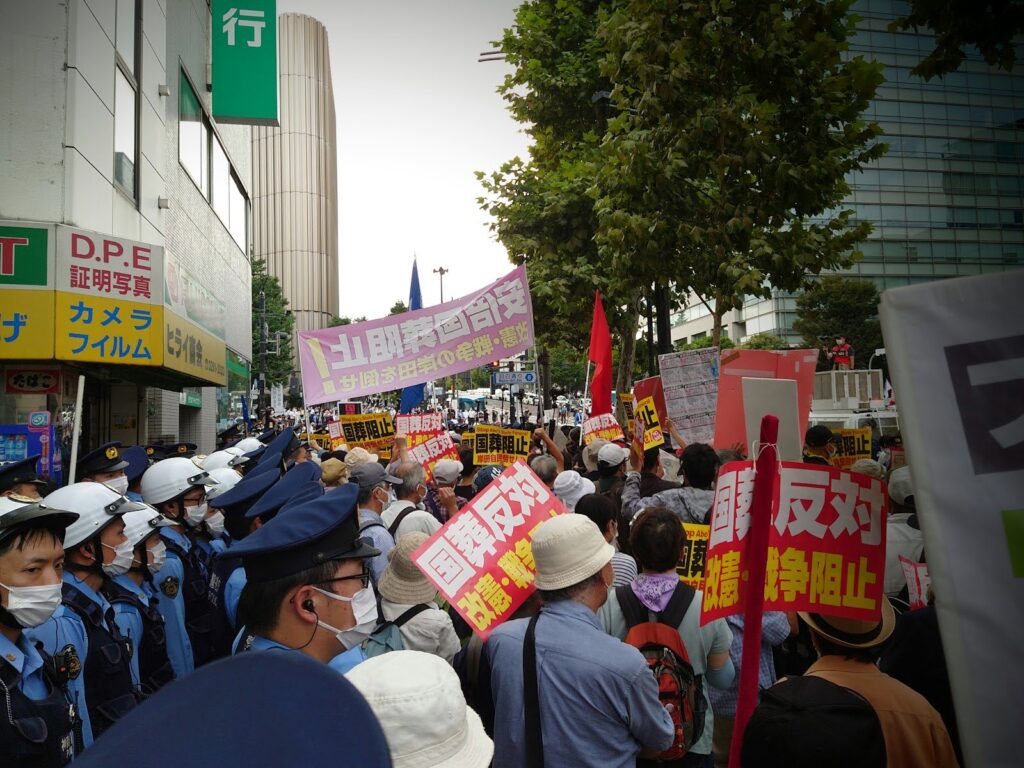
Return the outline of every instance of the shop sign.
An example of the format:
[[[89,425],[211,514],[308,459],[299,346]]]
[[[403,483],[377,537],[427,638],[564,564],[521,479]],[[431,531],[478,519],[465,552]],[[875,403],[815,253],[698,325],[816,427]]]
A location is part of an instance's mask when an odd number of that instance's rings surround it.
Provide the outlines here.
[[[5,369],[4,376],[4,394],[59,394],[60,377],[58,368],[16,368],[10,367]]]
[[[249,124],[278,125],[277,24],[276,0],[245,0],[241,4],[235,0],[212,0],[212,92],[214,117],[220,122]]]

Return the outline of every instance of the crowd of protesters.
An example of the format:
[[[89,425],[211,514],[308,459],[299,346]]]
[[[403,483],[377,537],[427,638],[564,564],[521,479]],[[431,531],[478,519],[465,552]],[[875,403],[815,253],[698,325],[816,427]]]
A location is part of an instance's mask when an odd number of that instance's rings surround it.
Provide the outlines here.
[[[745,626],[742,614],[701,624],[702,593],[681,581],[675,569],[686,535],[681,523],[707,523],[720,467],[743,452],[685,442],[668,421],[673,447],[640,452],[631,442],[581,441],[579,427],[533,428],[529,465],[569,512],[546,521],[532,532],[537,592],[482,643],[412,561],[412,553],[494,481],[503,467],[474,465],[470,446],[433,466],[430,480],[399,434],[388,461],[361,447],[326,450],[302,439],[290,425],[246,438],[230,429],[218,451],[202,457],[191,444],[125,447],[111,442],[80,458],[75,484],[54,490],[31,461],[0,467],[0,669],[8,713],[0,713],[0,752],[8,766],[48,766],[108,757],[118,734],[165,727],[168,706],[179,706],[175,738],[202,753],[204,736],[188,727],[201,698],[217,696],[248,712],[253,705],[236,697],[261,670],[253,658],[308,657],[318,666],[267,664],[268,681],[294,674],[298,692],[323,679],[351,708],[352,765],[441,766],[725,766],[729,760]],[[899,557],[924,561],[910,468],[892,470],[872,458],[853,469],[888,481],[892,513],[888,522],[884,604],[877,621],[858,621],[816,613],[764,613],[758,673],[760,700],[743,739],[742,766],[954,767],[960,760],[955,718],[933,604],[911,611]],[[828,428],[812,427],[805,437],[805,462],[832,464],[835,447]],[[655,642],[684,690],[667,691],[640,647]],[[263,698],[259,720],[288,722],[287,705]],[[269,726],[224,738],[277,739]],[[276,695],[301,708],[292,691]]]

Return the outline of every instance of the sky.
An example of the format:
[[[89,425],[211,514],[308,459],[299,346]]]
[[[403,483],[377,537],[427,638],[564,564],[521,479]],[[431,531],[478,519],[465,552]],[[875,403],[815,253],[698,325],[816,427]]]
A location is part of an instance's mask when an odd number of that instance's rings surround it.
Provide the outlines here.
[[[424,305],[440,304],[439,266],[451,271],[443,276],[445,301],[470,293],[513,269],[505,250],[487,229],[490,218],[475,201],[484,192],[473,172],[495,170],[515,155],[526,156],[529,139],[508,113],[496,89],[510,69],[504,62],[477,63],[477,58],[513,21],[517,0],[392,0],[384,3],[361,0],[280,0],[277,11],[306,13],[324,23],[328,33],[337,124],[339,230],[340,316],[379,318],[398,300],[407,301],[412,264],[416,254]]]

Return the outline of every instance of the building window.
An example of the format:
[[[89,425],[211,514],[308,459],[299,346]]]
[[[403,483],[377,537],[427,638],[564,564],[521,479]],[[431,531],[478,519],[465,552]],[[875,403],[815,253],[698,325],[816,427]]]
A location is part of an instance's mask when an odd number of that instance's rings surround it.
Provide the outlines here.
[[[230,219],[228,223],[228,228],[232,236],[243,252],[248,253],[247,244],[247,218],[248,200],[238,179],[232,174],[231,178],[230,195]]]
[[[231,167],[225,151],[222,146],[220,140],[215,136],[212,140],[212,206],[225,225],[229,225],[230,217],[230,207]]]
[[[179,160],[205,198],[208,194],[208,160],[209,132],[199,100],[185,74],[181,71],[179,87]]]
[[[140,108],[138,89],[139,76],[138,39],[141,30],[138,0],[118,0],[116,5],[115,50],[114,139],[113,176],[116,186],[138,205],[136,174],[138,163]]]

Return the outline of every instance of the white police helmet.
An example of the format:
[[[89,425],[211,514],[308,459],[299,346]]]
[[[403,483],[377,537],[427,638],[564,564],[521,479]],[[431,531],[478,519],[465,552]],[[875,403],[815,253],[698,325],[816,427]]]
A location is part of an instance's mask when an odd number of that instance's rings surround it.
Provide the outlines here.
[[[73,548],[89,540],[125,513],[145,508],[144,504],[132,501],[102,483],[85,481],[61,488],[48,495],[45,500],[47,506],[78,513],[78,519],[67,527],[64,538],[64,549]]]
[[[186,457],[171,457],[158,462],[145,471],[141,483],[141,491],[144,501],[148,504],[154,505],[175,499],[183,495],[192,487],[216,485],[216,481],[210,478],[209,474]]]
[[[160,528],[175,525],[174,521],[164,516],[148,505],[144,505],[143,509],[131,511],[123,515],[123,519],[125,526],[124,533],[129,543],[133,548],[138,544]]]
[[[254,437],[247,437],[236,443],[234,447],[240,450],[244,453],[248,453],[254,450],[261,448],[264,444]]]
[[[228,467],[211,469],[209,473],[211,478],[217,481],[217,485],[210,488],[207,492],[207,502],[213,506],[217,506],[213,501],[219,496],[225,493],[239,483],[242,478],[235,470]]]
[[[208,472],[220,468],[237,466],[248,461],[249,459],[232,451],[226,450],[222,450],[209,454],[202,463],[201,467]]]

